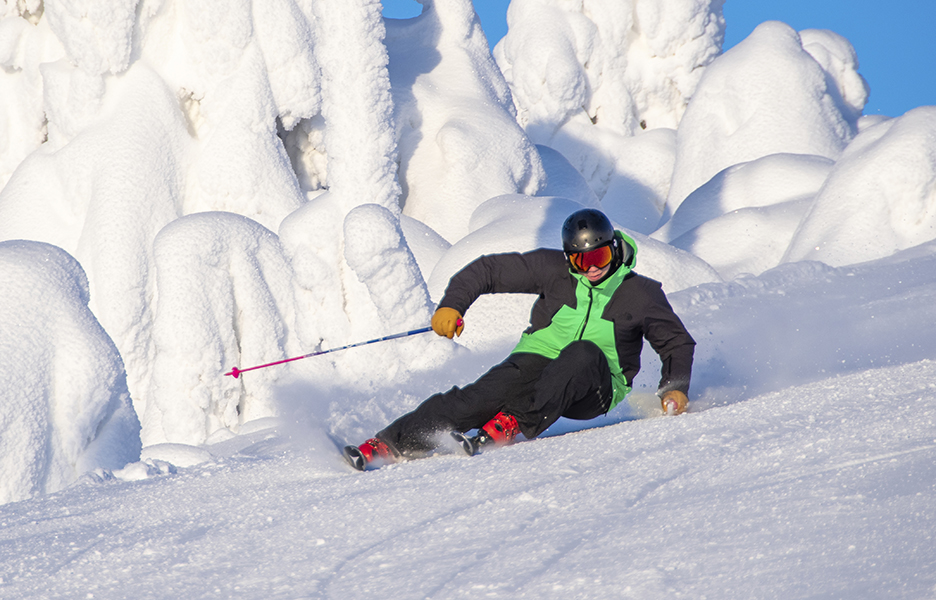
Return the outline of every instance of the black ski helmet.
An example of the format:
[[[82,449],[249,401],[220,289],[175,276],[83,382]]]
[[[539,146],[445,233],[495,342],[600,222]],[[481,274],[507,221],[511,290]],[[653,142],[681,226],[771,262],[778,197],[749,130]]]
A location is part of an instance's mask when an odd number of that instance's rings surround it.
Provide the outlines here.
[[[615,232],[609,220],[601,211],[594,209],[582,209],[569,216],[565,221],[561,229],[563,250],[568,255],[588,251],[606,245],[611,245],[613,253],[611,268],[605,278],[617,271],[623,265],[633,266],[633,250],[629,244],[624,243],[615,236]],[[575,269],[569,261],[569,269]]]
[[[571,214],[564,222],[561,231],[563,251],[567,254],[573,254],[587,251],[605,245],[614,241],[614,230],[608,218],[601,211],[594,209],[582,209]]]

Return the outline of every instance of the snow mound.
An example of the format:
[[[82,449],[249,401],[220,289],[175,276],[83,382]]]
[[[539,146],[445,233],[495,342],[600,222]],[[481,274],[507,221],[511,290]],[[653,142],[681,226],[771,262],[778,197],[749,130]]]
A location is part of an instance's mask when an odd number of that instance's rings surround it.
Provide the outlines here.
[[[120,0],[103,0],[89,4],[62,2],[48,2],[44,4],[44,13],[52,30],[62,41],[69,59],[86,73],[97,74],[108,72],[116,74],[124,71],[129,65],[132,48],[132,38],[136,17],[134,5]]]
[[[212,460],[213,454],[203,447],[181,444],[163,443],[144,447],[141,453],[141,461],[161,461],[179,467],[189,467]]]
[[[58,248],[41,242],[9,241],[0,243],[0,356],[0,379],[5,383],[0,390],[0,503],[20,500],[42,493],[58,491],[75,481],[81,474],[99,468],[115,469],[140,458],[140,424],[130,402],[123,364],[115,346],[88,308],[89,288],[83,269],[70,255]]]
[[[490,198],[508,193],[536,194],[544,184],[545,175],[539,154],[518,124],[507,83],[491,56],[486,38],[470,0],[449,0],[445,2],[425,2],[422,14],[412,19],[386,20],[390,75],[399,143],[400,177],[404,182],[405,214],[426,224],[452,244],[468,233],[465,225],[475,208]]]
[[[400,227],[404,235],[406,243],[418,264],[423,280],[427,282],[435,265],[451,244],[431,228],[417,220],[401,213],[400,218]]]
[[[650,236],[691,253],[709,263],[727,280],[743,273],[758,274],[780,263],[801,220],[811,204],[813,198],[825,181],[834,163],[827,158],[811,155],[775,154],[727,168],[697,189],[681,204],[672,218]]]
[[[377,204],[364,204],[352,210],[345,219],[345,259],[360,281],[366,285],[381,321],[400,328],[413,328],[425,324],[431,316],[429,298],[414,256],[407,246],[397,218],[391,211]]]
[[[629,136],[640,128],[676,127],[704,68],[720,51],[725,25],[719,0],[672,0],[664,4],[631,0],[595,0],[585,3],[571,3],[558,0],[514,0],[507,9],[508,33],[497,45],[494,54],[511,87],[521,123],[536,140],[544,143],[569,120],[581,115],[598,126]]]
[[[936,107],[919,107],[900,117],[882,122],[860,133],[837,162],[793,239],[786,257],[786,261],[819,260],[835,266],[852,264],[884,257],[936,238]]]
[[[142,65],[113,84],[110,95],[116,105],[104,111],[107,117],[65,144],[72,128],[80,128],[84,117],[66,116],[50,122],[50,141],[26,158],[0,193],[0,239],[30,239],[54,244],[73,255],[82,265],[92,289],[90,307],[119,349],[127,371],[129,388],[134,398],[142,395],[154,356],[151,327],[155,279],[151,243],[160,229],[181,214],[184,184],[181,169],[187,158],[188,144],[184,121],[178,110],[178,101],[154,72]],[[82,72],[57,63],[44,77],[46,95],[62,101],[66,114],[73,110],[67,99],[81,90]],[[59,118],[55,107],[49,119]],[[55,122],[63,129],[56,133]]]
[[[218,428],[236,429],[244,422],[274,414],[275,382],[281,372],[271,369],[254,371],[235,378],[221,375],[235,365],[242,368],[278,361],[300,352],[296,336],[298,328],[292,271],[276,236],[256,222],[238,215],[220,212],[195,214],[175,221],[161,231],[154,244],[159,291],[153,335],[158,352],[153,369],[154,384],[136,404],[143,421],[143,438],[145,445],[168,442],[200,445]]]
[[[632,137],[619,139],[615,145],[615,171],[617,175],[609,180],[606,191],[602,199],[602,209],[611,219],[632,230],[648,235],[658,227],[664,208],[669,189],[675,163],[676,149],[676,129],[657,128],[649,131],[638,133]]]
[[[700,285],[670,295],[670,302],[698,343],[693,372],[693,394],[701,401],[700,408],[712,403],[719,404],[788,387],[791,381],[802,382],[817,381],[835,373],[845,374],[891,365],[907,364],[929,358],[936,353],[936,284],[931,277],[921,275],[936,270],[936,243],[930,242],[891,257],[848,267],[834,267],[811,261],[783,264],[756,276],[739,277],[730,282]]]
[[[856,90],[857,64],[840,56],[853,51],[847,41],[837,36],[804,33],[802,37],[786,24],[772,21],[759,25],[748,38],[719,57],[705,70],[678,130],[675,171],[666,205],[666,217],[670,216],[690,193],[727,167],[777,153],[808,154],[836,160],[857,132],[857,119],[867,97]],[[804,47],[804,43],[827,50],[818,62]]]
[[[672,175],[674,146],[671,138],[706,67],[720,52],[725,25],[719,0],[672,0],[664,4],[631,0],[597,0],[582,4],[547,0],[513,0],[508,8],[508,32],[493,52],[511,88],[520,123],[533,141],[560,151],[584,177],[600,201],[611,198],[616,220],[627,228],[648,234],[656,228]],[[634,136],[644,130],[662,129],[660,135]]]
[[[25,13],[22,18],[4,18],[4,8],[0,7],[0,65],[4,70],[3,83],[0,87],[0,178],[0,189],[6,184],[15,169],[24,158],[46,141],[45,125],[47,116],[43,106],[43,79],[38,65],[54,63],[64,55],[64,50],[49,30],[48,21]],[[16,11],[17,3],[6,3],[7,10]],[[12,12],[9,17],[18,17],[17,12]]]
[[[315,162],[315,153],[327,152],[327,187],[345,213],[362,203],[376,203],[398,214],[401,188],[397,179],[398,155],[393,116],[394,109],[388,65],[388,51],[384,43],[385,31],[379,3],[354,1],[337,4],[326,2],[309,3],[315,14],[318,36],[313,47],[316,59],[321,64],[323,97],[322,117],[327,125],[319,141],[317,134],[320,123],[309,123],[311,136],[306,139],[304,157]]]
[[[547,176],[546,185],[538,195],[543,196],[556,196],[570,199],[586,207],[593,208],[601,208],[597,197],[584,178],[566,158],[559,152],[547,146],[537,145],[536,147],[540,155]]]
[[[737,164],[722,171],[687,197],[674,214],[665,224],[650,236],[668,243],[696,227],[728,213],[746,208],[769,206],[814,196],[825,181],[835,162],[820,156],[788,154],[774,154],[751,161]]]

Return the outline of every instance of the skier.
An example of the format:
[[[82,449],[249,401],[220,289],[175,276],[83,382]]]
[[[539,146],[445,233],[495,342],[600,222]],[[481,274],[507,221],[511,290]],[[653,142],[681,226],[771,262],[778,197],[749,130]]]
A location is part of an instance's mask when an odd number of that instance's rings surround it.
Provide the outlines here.
[[[429,397],[411,413],[405,414],[363,444],[345,447],[345,458],[359,470],[427,454],[441,445],[443,436],[450,433],[460,440],[470,455],[486,445],[510,445],[519,433],[532,440],[561,417],[586,421],[608,412],[626,396],[639,369],[643,338],[647,339],[663,361],[658,392],[664,413],[677,414],[687,411],[690,376],[695,343],[669,304],[659,282],[634,273],[637,247],[633,239],[614,229],[606,216],[596,209],[582,209],[568,216],[561,229],[563,251],[549,249],[481,256],[453,276],[431,321],[433,332],[450,339],[463,332],[465,312],[482,293],[530,293],[540,295],[532,307],[529,326],[510,355],[471,384]],[[478,428],[475,438],[459,434]]]

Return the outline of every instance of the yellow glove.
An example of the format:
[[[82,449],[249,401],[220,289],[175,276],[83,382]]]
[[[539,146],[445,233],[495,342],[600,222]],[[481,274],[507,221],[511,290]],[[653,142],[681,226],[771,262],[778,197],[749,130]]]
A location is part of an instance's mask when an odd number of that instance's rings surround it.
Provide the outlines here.
[[[451,339],[456,335],[460,336],[464,327],[464,322],[461,315],[457,310],[446,307],[440,307],[434,314],[431,320],[431,326],[434,332],[441,336]]]
[[[672,390],[665,393],[661,398],[661,402],[664,414],[669,415],[678,415],[684,413],[688,408],[688,397],[682,392],[678,390]]]

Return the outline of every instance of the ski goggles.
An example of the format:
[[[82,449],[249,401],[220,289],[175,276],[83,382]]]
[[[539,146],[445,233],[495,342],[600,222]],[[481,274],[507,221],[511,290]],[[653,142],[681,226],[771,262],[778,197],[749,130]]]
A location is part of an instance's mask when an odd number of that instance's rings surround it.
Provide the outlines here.
[[[582,252],[567,255],[570,263],[574,269],[580,272],[585,273],[593,266],[601,270],[612,262],[613,254],[612,245],[605,245],[589,251]]]

